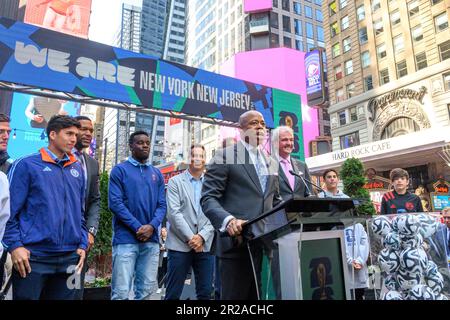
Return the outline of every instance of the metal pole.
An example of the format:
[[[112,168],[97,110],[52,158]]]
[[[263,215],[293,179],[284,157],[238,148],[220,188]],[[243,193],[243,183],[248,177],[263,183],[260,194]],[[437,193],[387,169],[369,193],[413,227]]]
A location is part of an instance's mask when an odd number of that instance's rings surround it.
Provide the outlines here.
[[[105,172],[107,151],[108,145],[108,138],[107,136],[104,140],[104,144],[103,161],[103,172]]]

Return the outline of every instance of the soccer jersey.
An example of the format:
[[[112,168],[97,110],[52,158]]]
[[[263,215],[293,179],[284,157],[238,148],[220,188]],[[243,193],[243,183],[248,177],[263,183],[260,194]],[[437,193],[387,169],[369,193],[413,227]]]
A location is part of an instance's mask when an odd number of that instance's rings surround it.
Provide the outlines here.
[[[382,200],[380,214],[392,214],[412,212],[423,212],[423,209],[421,199],[417,195],[407,192],[404,194],[399,194],[395,191],[391,191],[384,194]]]

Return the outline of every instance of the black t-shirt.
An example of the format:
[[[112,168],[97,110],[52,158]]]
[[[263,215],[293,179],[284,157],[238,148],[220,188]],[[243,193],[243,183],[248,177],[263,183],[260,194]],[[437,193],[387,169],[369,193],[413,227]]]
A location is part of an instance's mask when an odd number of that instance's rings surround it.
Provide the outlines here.
[[[380,214],[392,214],[412,212],[423,212],[423,209],[421,199],[417,195],[407,192],[402,195],[399,194],[395,191],[385,193],[382,198]]]

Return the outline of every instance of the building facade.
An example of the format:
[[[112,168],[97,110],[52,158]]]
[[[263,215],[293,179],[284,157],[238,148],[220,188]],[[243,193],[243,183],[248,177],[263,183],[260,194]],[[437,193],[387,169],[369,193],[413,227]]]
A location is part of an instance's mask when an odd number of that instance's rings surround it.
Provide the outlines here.
[[[450,128],[450,31],[449,26],[450,0],[412,0],[407,2],[390,0],[367,0],[355,1],[337,0],[324,2],[323,6],[326,44],[332,49],[327,51],[329,89],[331,104],[329,108],[333,146],[333,153],[308,159],[311,170],[319,175],[326,168],[339,168],[345,159],[353,156],[361,159],[367,168],[373,168],[380,176],[387,177],[391,168],[402,167],[408,170],[412,176],[410,188],[414,189],[421,185],[429,186],[440,177],[450,180],[448,147],[449,139],[445,136]]]
[[[322,14],[321,10],[322,0],[274,0],[270,13],[267,17],[267,22],[264,14],[259,20],[257,16],[252,22],[249,14],[244,13],[244,0],[227,0],[223,1],[207,0],[188,0],[186,61],[188,65],[214,72],[218,72],[222,64],[227,61],[234,55],[240,52],[265,48],[286,47],[304,51],[308,51],[315,47],[324,47],[324,30],[322,26]],[[220,136],[218,126],[207,124],[197,124],[202,138],[201,142],[207,147],[207,152],[210,157],[220,144]],[[264,40],[260,39],[256,42],[252,42],[250,27],[257,26],[261,21],[268,24],[268,29],[263,35]],[[328,113],[320,111],[320,129],[321,135],[330,134]]]

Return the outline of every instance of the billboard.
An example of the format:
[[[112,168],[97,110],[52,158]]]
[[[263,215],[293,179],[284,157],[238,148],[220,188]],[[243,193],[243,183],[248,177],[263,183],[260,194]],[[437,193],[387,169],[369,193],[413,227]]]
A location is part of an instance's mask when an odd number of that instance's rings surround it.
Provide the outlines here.
[[[24,22],[60,32],[88,39],[88,33],[91,9],[91,4],[92,0],[27,0],[25,12]]]
[[[310,106],[319,106],[325,103],[326,98],[325,91],[325,81],[323,63],[322,50],[314,50],[306,53],[305,58],[305,66],[306,88],[307,99]]]
[[[48,145],[48,141],[45,129],[48,120],[55,114],[66,114],[75,116],[80,114],[80,105],[79,103],[34,96],[26,94],[15,93],[13,99],[11,113],[11,121],[10,125],[13,131],[13,135],[8,144],[8,152],[12,159],[17,159],[21,157],[38,151],[40,148]]]
[[[249,110],[256,110],[262,113],[268,128],[274,128],[274,114],[283,110],[287,106],[274,104],[272,88],[265,86],[162,60],[149,56],[109,46],[15,21],[0,18],[0,81],[15,83],[95,98],[108,100],[140,106],[223,120],[237,123],[241,114]],[[277,95],[290,94],[279,89]]]

